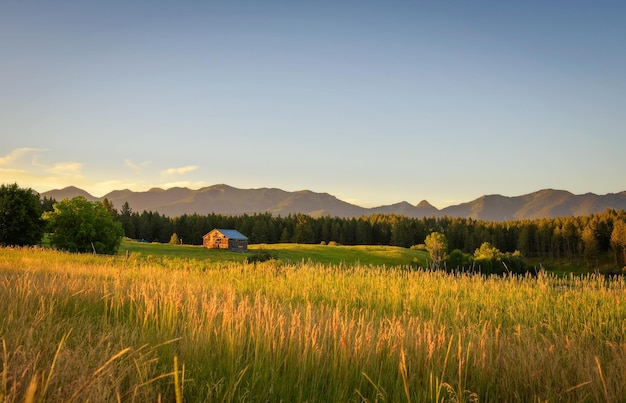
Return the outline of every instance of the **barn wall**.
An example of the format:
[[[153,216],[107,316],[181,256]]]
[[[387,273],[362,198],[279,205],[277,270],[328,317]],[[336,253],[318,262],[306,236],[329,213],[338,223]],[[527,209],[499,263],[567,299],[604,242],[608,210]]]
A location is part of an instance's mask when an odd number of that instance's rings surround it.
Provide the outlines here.
[[[247,240],[237,239],[229,239],[228,244],[228,249],[232,251],[239,252],[247,252],[248,241]]]

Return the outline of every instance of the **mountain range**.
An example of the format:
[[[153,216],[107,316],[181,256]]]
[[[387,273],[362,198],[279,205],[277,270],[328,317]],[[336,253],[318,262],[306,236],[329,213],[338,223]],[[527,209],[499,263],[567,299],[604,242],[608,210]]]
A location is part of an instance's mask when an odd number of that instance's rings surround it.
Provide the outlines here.
[[[78,196],[82,196],[91,201],[100,201],[106,198],[119,210],[126,201],[134,212],[152,211],[172,217],[195,213],[203,215],[213,213],[225,215],[236,215],[262,213],[285,216],[289,214],[303,213],[314,217],[329,216],[346,218],[380,214],[397,214],[414,218],[443,216],[469,218],[491,221],[501,221],[525,219],[552,218],[559,216],[581,216],[602,212],[607,209],[626,210],[626,191],[601,195],[590,193],[576,195],[564,190],[545,189],[519,196],[486,195],[469,202],[438,209],[426,201],[413,205],[407,202],[370,208],[361,207],[341,200],[327,193],[319,193],[306,190],[290,192],[274,188],[241,189],[222,184],[196,189],[176,187],[167,189],[155,188],[146,191],[116,190],[98,198],[81,189],[72,186],[61,189],[44,192],[39,196],[58,200]]]

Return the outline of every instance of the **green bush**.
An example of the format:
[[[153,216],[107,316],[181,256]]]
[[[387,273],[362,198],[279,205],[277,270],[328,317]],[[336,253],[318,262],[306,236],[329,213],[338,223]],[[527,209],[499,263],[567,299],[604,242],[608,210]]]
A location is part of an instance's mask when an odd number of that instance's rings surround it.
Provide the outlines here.
[[[0,185],[0,245],[8,245],[23,246],[36,245],[42,240],[44,224],[41,219],[42,209],[38,195],[30,188],[26,189],[20,188],[17,184],[7,185]]]
[[[269,252],[270,251],[259,250],[252,255],[246,258],[246,263],[256,263],[263,262],[271,260],[276,260],[277,256]]]
[[[47,221],[52,246],[58,249],[81,253],[90,252],[104,254],[116,254],[124,234],[121,223],[115,221],[111,213],[102,202],[90,202],[81,196],[70,199],[66,199],[54,204],[54,210],[43,214],[43,218]]]
[[[472,263],[472,259],[471,255],[465,253],[459,249],[455,249],[451,251],[446,260],[446,267],[448,271],[462,270],[462,269],[471,267]]]

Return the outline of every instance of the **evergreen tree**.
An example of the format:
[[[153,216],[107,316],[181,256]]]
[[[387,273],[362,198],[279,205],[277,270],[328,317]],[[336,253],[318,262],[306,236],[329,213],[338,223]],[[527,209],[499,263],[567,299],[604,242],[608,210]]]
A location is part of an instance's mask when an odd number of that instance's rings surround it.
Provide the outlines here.
[[[281,244],[282,243],[288,243],[292,242],[291,235],[287,226],[285,226],[282,231],[280,239]]]
[[[294,242],[299,243],[308,244],[315,243],[315,233],[314,233],[312,220],[310,216],[303,214],[298,214],[296,220],[296,224],[294,236]]]
[[[614,248],[615,252],[616,262],[619,267],[626,268],[626,221],[619,219],[613,223],[613,229],[611,235],[611,242]]]
[[[412,242],[412,238],[410,229],[406,219],[398,219],[393,225],[391,233],[391,245],[395,246],[406,247],[411,246]]]
[[[118,217],[118,213],[113,204],[108,198],[104,198],[102,202],[103,207],[107,210],[115,221]]]
[[[136,231],[132,216],[132,210],[130,207],[128,202],[126,201],[122,206],[121,210],[117,218],[121,224],[124,231],[126,237],[133,238],[137,238]]]
[[[595,224],[592,220],[583,230],[582,235],[582,240],[584,247],[584,258],[587,263],[589,267],[593,267],[597,260],[600,251],[599,244],[596,238],[595,233]]]
[[[43,212],[49,211],[53,211],[53,206],[56,202],[57,201],[53,198],[49,198],[45,197],[42,199],[41,200],[41,207]]]
[[[250,232],[249,237],[251,243],[267,243],[269,238],[268,224],[265,220],[256,218],[254,223]]]

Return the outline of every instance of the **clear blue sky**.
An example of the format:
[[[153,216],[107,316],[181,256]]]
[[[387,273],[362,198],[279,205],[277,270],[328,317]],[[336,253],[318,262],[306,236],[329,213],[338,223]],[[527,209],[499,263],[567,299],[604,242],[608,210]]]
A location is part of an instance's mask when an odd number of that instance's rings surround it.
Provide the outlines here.
[[[548,188],[603,194],[626,190],[626,2],[476,1],[227,1],[125,1],[5,0],[0,3],[0,181],[44,191],[74,184],[99,197],[112,190],[181,186],[196,188],[222,183],[241,188],[275,187],[291,191],[306,189],[328,193],[365,207],[426,199],[439,208],[495,193],[513,196]]]

